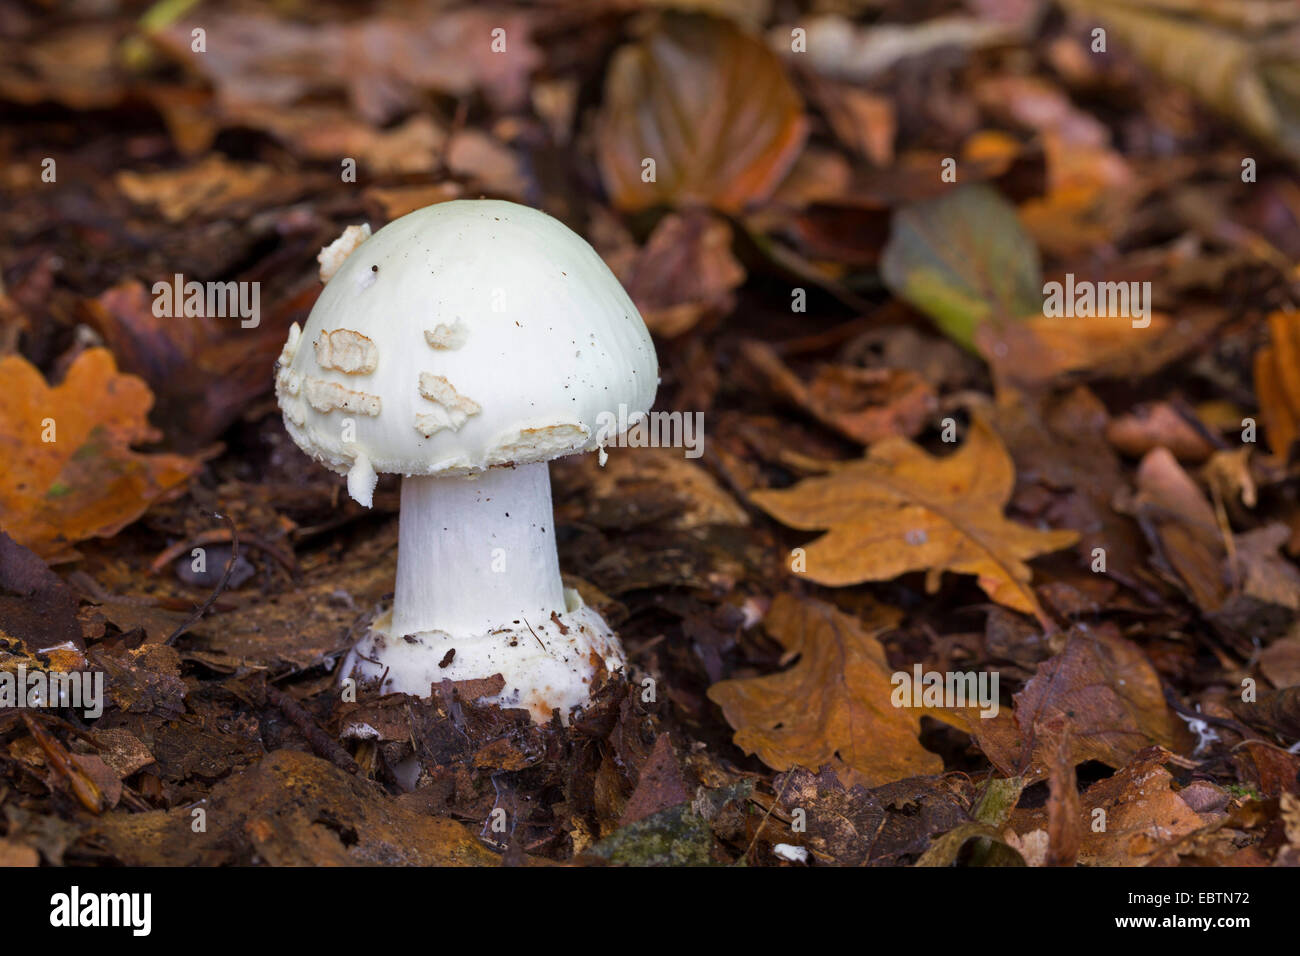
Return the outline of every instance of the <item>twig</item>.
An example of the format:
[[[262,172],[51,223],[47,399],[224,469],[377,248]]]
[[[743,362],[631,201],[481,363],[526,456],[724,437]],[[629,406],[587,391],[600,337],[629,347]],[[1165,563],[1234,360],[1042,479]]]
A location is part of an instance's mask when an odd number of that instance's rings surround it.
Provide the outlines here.
[[[215,515],[228,523],[231,537],[231,553],[223,573],[214,590],[207,600],[173,631],[164,643],[170,646],[183,634],[196,624],[213,605],[225,589],[233,571],[239,552],[239,538],[235,523],[227,516]]]
[[[272,685],[268,684],[266,690],[268,700],[281,711],[288,720],[306,737],[313,752],[351,774],[359,773],[360,767],[348,752],[331,736],[322,729],[308,712],[291,697]]]
[[[231,532],[227,529],[213,529],[177,542],[163,550],[151,563],[150,573],[155,574],[159,573],[171,562],[194,547],[217,543],[223,543],[231,538]],[[245,534],[247,543],[271,556],[292,574],[297,572],[296,560],[291,553],[257,537]]]

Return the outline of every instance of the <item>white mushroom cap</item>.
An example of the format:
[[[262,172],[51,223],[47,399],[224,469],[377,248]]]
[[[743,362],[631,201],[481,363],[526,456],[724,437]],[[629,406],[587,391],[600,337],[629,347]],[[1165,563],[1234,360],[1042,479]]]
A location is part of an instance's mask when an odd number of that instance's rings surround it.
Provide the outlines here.
[[[302,449],[336,471],[349,473],[349,493],[368,506],[377,472],[411,475],[469,475],[501,464],[538,462],[599,447],[613,436],[607,423],[625,409],[624,425],[634,423],[650,409],[658,386],[657,361],[651,338],[633,302],[590,244],[557,220],[529,207],[497,200],[461,200],[428,206],[392,222],[356,247],[327,282],[301,333],[295,323],[280,359],[275,389],[291,436]]]

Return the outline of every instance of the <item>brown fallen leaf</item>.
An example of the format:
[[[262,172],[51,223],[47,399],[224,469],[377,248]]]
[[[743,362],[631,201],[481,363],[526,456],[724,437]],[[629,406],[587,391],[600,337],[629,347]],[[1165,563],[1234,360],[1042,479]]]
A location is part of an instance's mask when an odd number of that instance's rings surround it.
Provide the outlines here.
[[[889,167],[893,160],[897,120],[893,103],[888,97],[844,83],[810,78],[811,93],[839,140],[877,167]]]
[[[1165,446],[1181,462],[1196,463],[1205,462],[1215,450],[1202,434],[1195,428],[1168,402],[1157,402],[1149,405],[1138,406],[1132,412],[1117,417],[1110,422],[1106,429],[1106,439],[1122,453],[1134,457],[1141,457],[1157,446]]]
[[[145,418],[154,400],[147,386],[137,377],[118,373],[111,353],[104,349],[88,349],[76,357],[61,384],[51,388],[34,366],[18,355],[0,357],[0,380],[7,384],[0,396],[0,459],[7,464],[0,476],[0,524],[14,539],[51,562],[74,557],[73,543],[91,537],[109,537],[139,517],[152,503],[180,489],[199,467],[196,460],[173,454],[142,454],[130,450],[131,445],[158,437]]]
[[[892,671],[877,636],[893,624],[885,613],[866,624],[820,601],[779,594],[764,621],[768,632],[785,647],[788,658],[800,657],[791,669],[772,675],[723,681],[713,685],[708,692],[735,730],[734,743],[779,771],[832,765],[847,785],[876,786],[913,776],[941,772],[942,758],[924,749],[919,742],[920,711],[892,706]]]
[[[1094,784],[1076,798],[1075,807],[1062,809],[1075,813],[1073,823],[1079,835],[1077,863],[1086,866],[1143,866],[1164,848],[1210,823],[1210,817],[1199,815],[1172,789],[1173,777],[1163,766],[1172,755],[1158,747],[1150,747],[1139,753],[1116,774]],[[1049,828],[1049,809],[1015,810],[1009,827],[1023,840],[1035,831]]]
[[[689,530],[710,525],[749,525],[749,515],[703,466],[685,457],[681,448],[609,448],[607,461],[602,467],[595,456],[575,456],[556,462],[557,485],[565,487],[575,499],[574,505],[560,504],[557,513],[561,518],[603,526],[628,527],[651,519],[660,528]]]
[[[301,192],[302,182],[267,165],[231,161],[214,152],[187,167],[151,172],[119,171],[114,182],[127,198],[138,205],[155,205],[165,219],[174,223],[193,218],[220,215],[243,218],[253,211],[273,204],[291,201]]]
[[[0,530],[0,634],[21,641],[27,655],[58,653],[68,649],[79,656],[85,651],[82,628],[78,620],[78,598],[74,591],[32,551],[19,545],[8,533]],[[59,670],[62,663],[48,658],[50,665]]]
[[[1197,485],[1167,449],[1159,447],[1146,454],[1139,466],[1137,477],[1138,493],[1133,503],[1134,513],[1157,549],[1156,558],[1166,566],[1174,583],[1182,587],[1202,610],[1213,612],[1222,606],[1229,592],[1224,563],[1227,555],[1224,532],[1212,507]]]
[[[1070,759],[1074,765],[1092,759],[1116,768],[1124,766],[1140,749],[1155,744],[1177,751],[1187,749],[1191,742],[1187,729],[1166,703],[1158,674],[1139,647],[1121,637],[1113,624],[1092,628],[1075,626],[1060,654],[1039,665],[1038,672],[1015,697],[1015,717],[1024,737],[1028,767],[1050,766],[1061,736],[1068,735]]]
[[[36,849],[21,843],[5,839],[0,839],[0,868],[29,867],[35,867],[40,865],[40,857]]]
[[[282,108],[321,93],[346,92],[352,108],[372,125],[381,126],[420,104],[419,92],[430,90],[461,97],[481,89],[495,106],[508,110],[526,103],[529,75],[541,63],[541,54],[531,40],[532,16],[524,11],[482,8],[446,9],[426,0],[405,6],[397,13],[316,24],[300,22],[266,13],[208,13],[198,20],[189,15],[150,36],[156,45],[185,69],[201,72],[216,88],[220,106],[253,103]],[[191,30],[197,26],[206,30],[207,50],[197,58],[191,51]],[[496,43],[501,36],[508,45],[501,49]]]
[[[244,126],[268,132],[296,155],[305,158],[337,162],[340,156],[355,158],[359,166],[376,175],[426,173],[434,171],[447,140],[445,131],[427,114],[416,114],[391,127],[376,128],[364,122],[343,106],[301,104],[289,111],[246,101],[235,104],[224,104],[221,115],[226,125]]]
[[[93,300],[83,300],[79,314],[102,336],[124,371],[143,377],[158,400],[153,416],[174,448],[184,451],[199,449],[219,435],[246,409],[251,400],[269,390],[268,374],[283,343],[284,332],[278,323],[264,322],[257,328],[242,329],[239,319],[190,316],[183,319],[155,316],[151,293],[138,281],[130,278],[105,291]]]
[[[1116,493],[1127,489],[1129,480],[1118,456],[1103,436],[1110,417],[1103,402],[1085,386],[1079,386],[1067,392],[1024,391],[1012,388],[1001,388],[989,412],[1014,461],[1018,476],[1017,494],[1048,496],[1049,506],[1037,512],[1052,526],[1070,528],[1081,534],[1076,551],[1092,566],[1098,546],[1105,550],[1107,575],[1132,587],[1140,587],[1146,561],[1146,548],[1136,524],[1112,506]]]
[[[619,273],[650,330],[657,335],[670,338],[688,331],[705,318],[723,317],[733,310],[735,303],[734,290],[744,282],[747,273],[732,253],[732,229],[726,221],[703,210],[695,209],[665,216],[657,225],[644,246]]]
[[[1300,686],[1300,634],[1292,634],[1271,644],[1260,654],[1259,664],[1261,672],[1277,688]]]
[[[891,436],[914,436],[923,429],[939,406],[934,391],[920,375],[909,370],[868,369],[842,365],[823,365],[808,385],[786,366],[774,348],[758,340],[746,340],[741,345],[741,354],[764,374],[774,389],[827,426],[864,445]]]
[[[999,375],[999,381],[1024,386],[1046,385],[1069,373],[1088,372],[1106,376],[1118,376],[1143,369],[1163,356],[1169,345],[1171,322],[1166,315],[1150,314],[1147,328],[1134,327],[1131,316],[1065,317],[1033,316],[1018,322],[982,325],[975,334],[977,348]],[[1154,357],[1144,362],[1149,351]]]
[[[86,22],[54,30],[48,23],[35,28],[33,37],[7,34],[0,46],[0,94],[7,100],[33,105],[54,100],[73,109],[91,109],[112,107],[122,99],[126,91],[125,77],[118,61],[115,31],[105,30],[101,24]]]
[[[755,492],[753,501],[782,523],[803,530],[830,530],[806,546],[806,577],[820,584],[836,586],[891,579],[909,571],[927,571],[927,590],[936,591],[942,571],[976,575],[982,588],[994,601],[1021,612],[1035,614],[1049,630],[1054,627],[1043,612],[1029,584],[1032,573],[1025,560],[1072,545],[1078,538],[1073,531],[1033,529],[1008,520],[1002,513],[1012,493],[1015,475],[1010,457],[991,427],[981,416],[974,417],[967,442],[949,457],[937,458],[903,438],[888,438],[874,444],[862,460],[832,464],[827,474],[811,477],[788,489]]]
[[[616,52],[609,68],[597,134],[597,156],[602,178],[614,205],[629,212],[659,205],[710,205],[727,212],[738,212],[753,201],[766,198],[791,168],[809,129],[801,100],[778,57],[761,42],[724,20],[667,13],[649,36]],[[645,161],[654,162],[653,178]]]
[[[636,787],[627,802],[617,826],[623,827],[668,808],[689,801],[691,795],[683,780],[680,767],[668,734],[664,733],[659,735],[651,752],[640,772]]]
[[[1161,76],[1190,88],[1206,105],[1279,150],[1300,158],[1300,101],[1296,96],[1300,42],[1300,20],[1292,3],[1222,5],[1153,3],[1148,0],[1064,0],[1063,5],[1071,11],[1099,21],[1112,31],[1116,40],[1128,47]],[[1273,16],[1265,16],[1261,6],[1272,7]],[[1206,8],[1205,16],[1197,16],[1198,8]]]

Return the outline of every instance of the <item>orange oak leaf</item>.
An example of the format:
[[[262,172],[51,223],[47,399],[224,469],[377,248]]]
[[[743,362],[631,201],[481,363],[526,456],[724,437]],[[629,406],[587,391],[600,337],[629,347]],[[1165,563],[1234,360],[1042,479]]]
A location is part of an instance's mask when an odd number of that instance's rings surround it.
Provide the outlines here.
[[[630,212],[659,205],[710,205],[727,212],[738,212],[750,202],[766,198],[786,174],[800,152],[809,127],[802,102],[778,57],[759,41],[726,21],[698,16],[669,15],[646,39],[617,50],[608,73],[598,132],[597,155],[602,178],[615,206]],[[654,160],[654,177],[648,181],[646,160]]]
[[[16,540],[51,562],[75,558],[74,542],[88,538],[110,536],[140,516],[150,504],[182,486],[197,469],[198,461],[178,455],[136,453],[129,446],[158,437],[145,418],[154,400],[143,380],[118,372],[111,352],[99,348],[86,350],[75,359],[61,384],[51,388],[38,370],[18,354],[0,357],[0,444],[0,526]]]
[[[936,591],[940,571],[977,575],[981,587],[994,601],[1021,612],[1034,614],[1051,629],[1030,587],[1031,572],[1025,560],[1072,545],[1078,538],[1072,530],[1037,530],[1008,520],[1002,513],[1013,491],[1014,469],[1010,457],[989,424],[976,415],[967,442],[953,455],[937,459],[903,437],[890,437],[873,444],[863,459],[831,465],[828,473],[808,478],[788,489],[757,491],[752,500],[776,519],[795,529],[827,531],[805,548],[805,576],[821,585],[840,586],[891,579],[909,571],[927,571],[927,589]]]
[[[799,662],[787,671],[760,677],[726,680],[713,685],[708,693],[735,730],[734,743],[780,772],[799,766],[815,769],[830,764],[847,785],[879,786],[908,777],[942,772],[942,758],[922,747],[918,739],[921,711],[892,705],[891,669],[877,636],[893,625],[886,610],[868,625],[820,601],[780,593],[765,618],[765,629]]]
[[[1285,461],[1295,440],[1300,436],[1300,311],[1277,311],[1268,316],[1271,344],[1260,348],[1254,359],[1254,380],[1262,419],[1270,447],[1275,457]]]

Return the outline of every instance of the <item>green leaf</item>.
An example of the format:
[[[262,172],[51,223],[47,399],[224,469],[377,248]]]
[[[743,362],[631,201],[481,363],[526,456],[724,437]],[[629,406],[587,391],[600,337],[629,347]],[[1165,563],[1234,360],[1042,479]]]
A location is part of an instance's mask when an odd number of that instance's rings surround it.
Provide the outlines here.
[[[930,316],[945,334],[973,352],[975,328],[986,321],[1009,322],[1042,312],[1042,280],[1038,250],[1020,223],[1014,207],[991,188],[979,185],[959,188],[940,197],[905,206],[896,213],[881,263],[882,278],[894,294]]]

